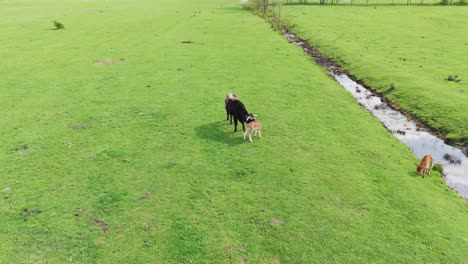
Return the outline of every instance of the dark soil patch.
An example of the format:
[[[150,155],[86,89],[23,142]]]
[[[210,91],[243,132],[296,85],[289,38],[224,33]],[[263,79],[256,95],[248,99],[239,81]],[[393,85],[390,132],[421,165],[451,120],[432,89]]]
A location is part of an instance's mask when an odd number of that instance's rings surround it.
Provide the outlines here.
[[[459,82],[462,80],[460,79],[459,79],[457,75],[453,76],[449,75],[451,76],[448,76],[446,80],[449,81],[455,82]]]
[[[80,208],[76,208],[74,214],[74,216],[80,216],[82,212],[82,209]]]
[[[22,145],[20,146],[16,148],[15,147],[15,151],[18,151],[16,152],[21,151],[25,151],[29,149],[30,148],[26,145]]]
[[[151,198],[151,195],[150,194],[147,194],[143,195],[143,196],[138,199],[140,200],[147,200]]]
[[[191,44],[204,45],[204,43],[200,42],[195,42],[188,40],[184,40],[186,41],[182,41],[179,43],[186,44]]]
[[[245,252],[246,250],[246,246],[242,244],[237,248],[235,249],[241,252]]]
[[[242,256],[242,263],[241,261],[242,264],[246,264],[248,260],[247,256]]]
[[[42,213],[42,211],[40,210],[34,210],[24,209],[22,213],[24,221],[28,221],[29,217],[35,215]]]
[[[109,226],[103,221],[98,219],[94,219],[93,221],[93,225],[98,227],[104,232],[108,232],[109,230]]]
[[[90,125],[86,124],[77,124],[79,125],[75,125],[71,127],[71,129],[78,130],[90,127]]]

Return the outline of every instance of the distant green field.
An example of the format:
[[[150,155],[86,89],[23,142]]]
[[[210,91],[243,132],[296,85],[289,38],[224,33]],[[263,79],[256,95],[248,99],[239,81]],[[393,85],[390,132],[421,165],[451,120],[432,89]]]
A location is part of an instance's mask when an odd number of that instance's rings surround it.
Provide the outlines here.
[[[241,8],[237,1],[203,0],[192,1],[152,0],[132,1],[23,0],[0,2],[1,41],[0,46],[0,212],[0,263],[371,263],[468,263],[468,204],[447,187],[436,170],[430,178],[422,179],[415,174],[415,157],[387,131],[344,90],[295,46],[289,43],[260,18]],[[238,94],[250,112],[257,113],[263,124],[263,138],[249,143],[226,122],[223,99],[227,91]],[[65,30],[53,30],[53,19],[63,23]]]
[[[294,31],[317,46],[320,50],[340,63],[353,75],[383,94],[389,99],[443,134],[451,142],[468,145],[468,65],[467,61],[468,47],[468,7],[383,7],[303,6],[286,6],[283,13],[290,24],[294,24]],[[453,81],[447,80],[452,75]]]
[[[433,5],[440,4],[442,0],[381,0],[304,0],[284,0],[284,4],[298,4],[317,5],[321,4],[326,5],[367,5],[371,6],[380,5]],[[447,5],[457,5],[464,2],[464,0],[451,0],[447,1]]]

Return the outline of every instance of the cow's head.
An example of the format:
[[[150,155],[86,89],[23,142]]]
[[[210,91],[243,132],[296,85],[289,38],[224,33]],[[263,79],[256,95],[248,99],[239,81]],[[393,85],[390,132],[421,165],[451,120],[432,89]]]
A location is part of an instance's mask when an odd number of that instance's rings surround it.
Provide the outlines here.
[[[246,122],[248,123],[254,121],[255,121],[255,117],[258,115],[250,113],[246,116]]]

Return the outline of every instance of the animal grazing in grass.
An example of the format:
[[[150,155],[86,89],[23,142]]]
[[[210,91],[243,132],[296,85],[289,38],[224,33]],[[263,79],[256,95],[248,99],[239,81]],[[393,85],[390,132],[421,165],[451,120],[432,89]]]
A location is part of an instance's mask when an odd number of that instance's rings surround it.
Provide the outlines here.
[[[236,96],[236,95],[232,93],[228,93],[225,98],[225,104],[227,119],[225,119],[230,121],[230,124],[232,124],[232,122],[233,116],[229,114],[227,105],[229,101],[235,101],[240,99]]]
[[[433,166],[434,165],[432,156],[430,155],[425,155],[421,160],[421,161],[417,167],[417,174],[423,177],[423,179],[425,174],[429,175],[430,177],[430,173]]]
[[[233,100],[229,99],[230,100],[225,100],[226,102],[226,112],[228,117],[232,116],[234,120],[234,132],[238,131],[237,130],[237,125],[239,121],[242,125],[243,129],[245,132],[245,128],[244,124],[246,121],[246,119],[249,114],[244,105],[241,101],[237,99]]]
[[[250,142],[254,142],[252,140],[252,135],[254,132],[254,136],[257,136],[257,131],[259,135],[259,138],[262,138],[261,133],[261,123],[255,119],[257,115],[255,114],[249,114],[246,119],[247,127],[247,128],[244,133],[244,141],[248,133],[249,135]]]

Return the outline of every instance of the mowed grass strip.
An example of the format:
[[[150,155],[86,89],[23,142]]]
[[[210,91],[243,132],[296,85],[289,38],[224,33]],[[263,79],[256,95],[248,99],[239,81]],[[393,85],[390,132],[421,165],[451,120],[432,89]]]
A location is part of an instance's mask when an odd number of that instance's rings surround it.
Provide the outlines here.
[[[468,51],[468,29],[466,21],[468,14],[468,7],[463,6],[455,7],[434,6],[430,7],[401,7],[383,6],[376,7],[324,6],[286,6],[284,10],[285,17],[299,35],[316,46],[324,53],[338,62],[354,76],[384,95],[399,106],[441,133],[452,143],[468,146],[468,67],[466,55]]]
[[[285,263],[340,262],[351,263],[374,262],[466,262],[468,205],[445,185],[438,172],[423,180],[415,175],[415,158],[351,97],[297,48],[287,42],[261,19],[242,9],[236,1],[123,1],[48,1],[1,2],[0,15],[3,26],[0,55],[5,61],[0,66],[0,138],[0,249],[0,263],[115,263],[185,263]],[[227,92],[235,92],[263,123],[262,139],[255,138],[253,143],[244,142],[240,132],[235,134],[225,118],[223,98]],[[63,23],[64,30],[51,30],[53,19]]]

